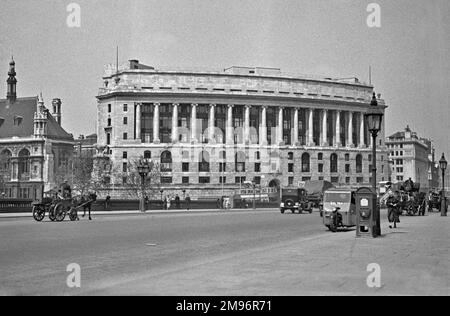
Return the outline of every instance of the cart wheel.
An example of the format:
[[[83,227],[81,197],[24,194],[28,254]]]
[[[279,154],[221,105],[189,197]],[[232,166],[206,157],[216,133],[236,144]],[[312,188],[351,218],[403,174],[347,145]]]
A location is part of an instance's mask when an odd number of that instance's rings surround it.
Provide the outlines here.
[[[78,217],[77,214],[77,210],[74,208],[70,208],[69,213],[69,219],[72,221],[76,221]]]
[[[38,205],[40,206],[35,205],[32,210],[33,218],[37,221],[39,222],[43,220],[45,216],[45,207]]]
[[[57,204],[54,209],[55,217],[56,221],[60,222],[64,220],[66,215],[66,213],[62,204]]]
[[[55,205],[51,205],[49,209],[49,218],[51,221],[55,221],[56,217],[55,216]]]
[[[333,224],[330,224],[328,227],[331,232],[335,233],[337,231],[337,227]]]

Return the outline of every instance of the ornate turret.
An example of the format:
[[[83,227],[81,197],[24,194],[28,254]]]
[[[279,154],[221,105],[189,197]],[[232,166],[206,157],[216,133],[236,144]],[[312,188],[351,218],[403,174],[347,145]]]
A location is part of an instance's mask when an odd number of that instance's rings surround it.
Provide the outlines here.
[[[15,101],[17,97],[16,87],[17,83],[15,67],[15,62],[13,58],[13,56],[10,63],[10,69],[8,73],[7,86],[7,98],[11,103],[15,102]]]
[[[41,92],[37,100],[37,107],[34,118],[34,136],[37,137],[42,137],[46,135],[47,129],[48,109],[45,108],[44,101],[42,96],[42,92]]]
[[[55,118],[58,124],[61,125],[61,99],[57,98],[54,98],[52,101],[52,106],[53,110],[52,114]]]

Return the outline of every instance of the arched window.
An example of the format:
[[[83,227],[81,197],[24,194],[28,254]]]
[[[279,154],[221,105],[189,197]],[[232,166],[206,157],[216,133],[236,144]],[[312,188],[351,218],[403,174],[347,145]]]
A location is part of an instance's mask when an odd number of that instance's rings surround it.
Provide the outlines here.
[[[10,167],[10,160],[12,155],[10,151],[7,149],[6,149],[2,151],[0,155],[0,161],[1,165],[0,166],[0,170],[3,172],[1,173],[6,173],[7,177],[9,174],[8,174]]]
[[[240,151],[236,153],[235,158],[235,171],[238,172],[245,172],[245,153],[241,151]]]
[[[330,157],[330,172],[333,173],[337,173],[338,171],[338,158],[337,154],[333,153]]]
[[[210,162],[209,153],[205,151],[201,151],[199,155],[199,172],[209,172],[210,170]]]
[[[29,177],[30,163],[30,153],[28,149],[22,149],[19,153],[19,179],[25,179]]]
[[[302,166],[302,172],[310,172],[310,155],[307,153],[303,153],[301,158]]]
[[[362,173],[362,155],[360,154],[359,153],[356,157],[356,173]]]
[[[161,155],[161,172],[171,172],[172,170],[172,155],[170,151],[164,151]]]
[[[151,151],[145,151],[144,154],[144,159],[151,159]]]

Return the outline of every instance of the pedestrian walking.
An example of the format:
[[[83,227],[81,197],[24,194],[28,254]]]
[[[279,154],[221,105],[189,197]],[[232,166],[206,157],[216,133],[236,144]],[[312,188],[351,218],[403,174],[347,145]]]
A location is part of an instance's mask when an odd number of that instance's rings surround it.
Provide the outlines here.
[[[190,196],[188,194],[185,199],[186,205],[188,211],[190,210],[191,200]]]
[[[164,197],[163,204],[163,210],[167,210],[167,197]]]
[[[104,209],[105,211],[110,210],[110,200],[111,198],[108,194],[105,199],[104,205]]]

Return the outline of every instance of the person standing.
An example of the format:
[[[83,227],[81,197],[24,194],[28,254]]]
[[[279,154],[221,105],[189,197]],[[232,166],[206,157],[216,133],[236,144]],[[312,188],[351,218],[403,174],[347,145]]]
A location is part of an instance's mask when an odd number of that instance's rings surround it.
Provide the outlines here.
[[[180,209],[180,198],[178,194],[175,196],[175,204],[177,209]]]
[[[191,199],[189,195],[187,195],[185,199],[186,205],[188,212],[190,209]]]

